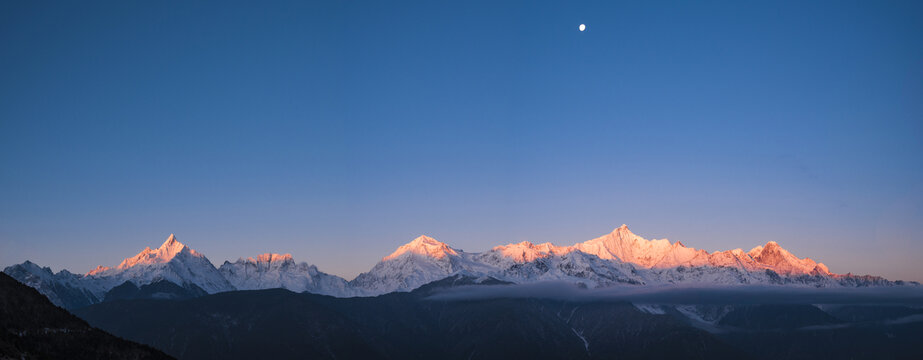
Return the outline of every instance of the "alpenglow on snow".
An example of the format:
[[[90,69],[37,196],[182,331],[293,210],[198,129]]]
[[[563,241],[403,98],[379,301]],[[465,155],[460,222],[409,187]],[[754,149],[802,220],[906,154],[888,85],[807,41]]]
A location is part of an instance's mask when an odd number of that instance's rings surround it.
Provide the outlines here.
[[[498,246],[481,253],[464,252],[425,235],[399,247],[369,270],[350,281],[321,271],[315,266],[304,262],[298,263],[288,254],[268,253],[224,263],[217,269],[204,255],[180,243],[172,233],[158,249],[147,248],[112,268],[101,266],[83,275],[62,271],[55,273],[48,267],[41,267],[29,261],[5,268],[4,272],[44,294],[55,304],[70,309],[104,301],[112,290],[127,283],[137,287],[167,281],[192,294],[277,288],[342,297],[378,295],[398,291],[410,291],[424,284],[459,274],[476,277],[490,277],[513,283],[528,283],[544,281],[566,281],[592,288],[676,284],[717,285],[753,284],[787,286],[836,287],[914,285],[919,284],[887,280],[880,277],[834,274],[823,264],[808,258],[799,258],[772,241],[747,251],[737,249],[712,253],[667,240],[648,240],[631,232],[624,224],[606,235],[569,246],[524,242]]]

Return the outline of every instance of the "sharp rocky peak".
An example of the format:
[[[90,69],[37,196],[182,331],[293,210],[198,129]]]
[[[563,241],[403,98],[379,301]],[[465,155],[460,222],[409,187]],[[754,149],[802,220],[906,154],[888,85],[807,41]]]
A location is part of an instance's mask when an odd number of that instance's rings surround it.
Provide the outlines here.
[[[168,262],[181,253],[188,253],[194,256],[202,256],[177,240],[174,234],[171,234],[159,248],[155,249],[146,248],[134,257],[126,258],[116,269],[124,269],[143,264],[151,264]]]
[[[167,253],[175,254],[180,252],[187,247],[178,241],[175,236],[172,232],[170,235],[160,247],[158,250],[162,250]]]

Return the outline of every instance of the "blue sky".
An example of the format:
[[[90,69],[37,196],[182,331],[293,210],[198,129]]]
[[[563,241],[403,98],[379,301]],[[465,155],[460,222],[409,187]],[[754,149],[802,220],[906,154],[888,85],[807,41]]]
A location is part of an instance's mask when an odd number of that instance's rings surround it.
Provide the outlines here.
[[[83,273],[99,264],[112,265],[148,246],[156,247],[171,233],[216,263],[266,252],[287,252],[330,273],[352,278],[400,245],[423,233],[470,252],[523,240],[569,244],[599,236],[626,222],[639,236],[674,239],[710,251],[752,247],[773,239],[798,255],[820,259],[835,272],[872,273],[895,279],[923,280],[923,103],[923,3],[912,1],[649,2],[325,1],[275,3],[118,1],[114,2],[2,2],[0,13],[0,266],[30,261]]]

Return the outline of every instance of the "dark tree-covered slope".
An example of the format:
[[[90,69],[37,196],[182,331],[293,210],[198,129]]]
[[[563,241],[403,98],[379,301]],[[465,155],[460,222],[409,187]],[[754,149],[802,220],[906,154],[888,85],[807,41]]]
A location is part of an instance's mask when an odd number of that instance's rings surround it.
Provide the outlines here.
[[[535,299],[501,299],[444,301],[427,298],[437,288],[473,283],[471,278],[455,277],[427,285],[411,293],[394,293],[370,298],[339,298],[280,290],[239,291],[183,300],[131,300],[107,302],[76,310],[77,314],[94,325],[133,340],[149,344],[179,358],[306,358],[479,359],[524,358],[536,359],[685,358],[695,359],[746,358],[743,354],[709,334],[691,327],[669,316],[646,314],[623,302],[570,303],[562,301]]]
[[[83,320],[54,305],[43,295],[34,289],[20,283],[6,274],[0,273],[0,358],[27,359],[169,359],[167,355],[148,346],[124,340],[92,327]]]

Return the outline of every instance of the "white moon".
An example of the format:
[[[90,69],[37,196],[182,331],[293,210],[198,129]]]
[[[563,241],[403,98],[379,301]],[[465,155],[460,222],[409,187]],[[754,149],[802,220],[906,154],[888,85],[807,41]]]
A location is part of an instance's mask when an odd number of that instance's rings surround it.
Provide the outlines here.
[[[584,24],[580,24],[578,28],[580,32],[581,31],[582,32],[586,30],[586,25]]]

